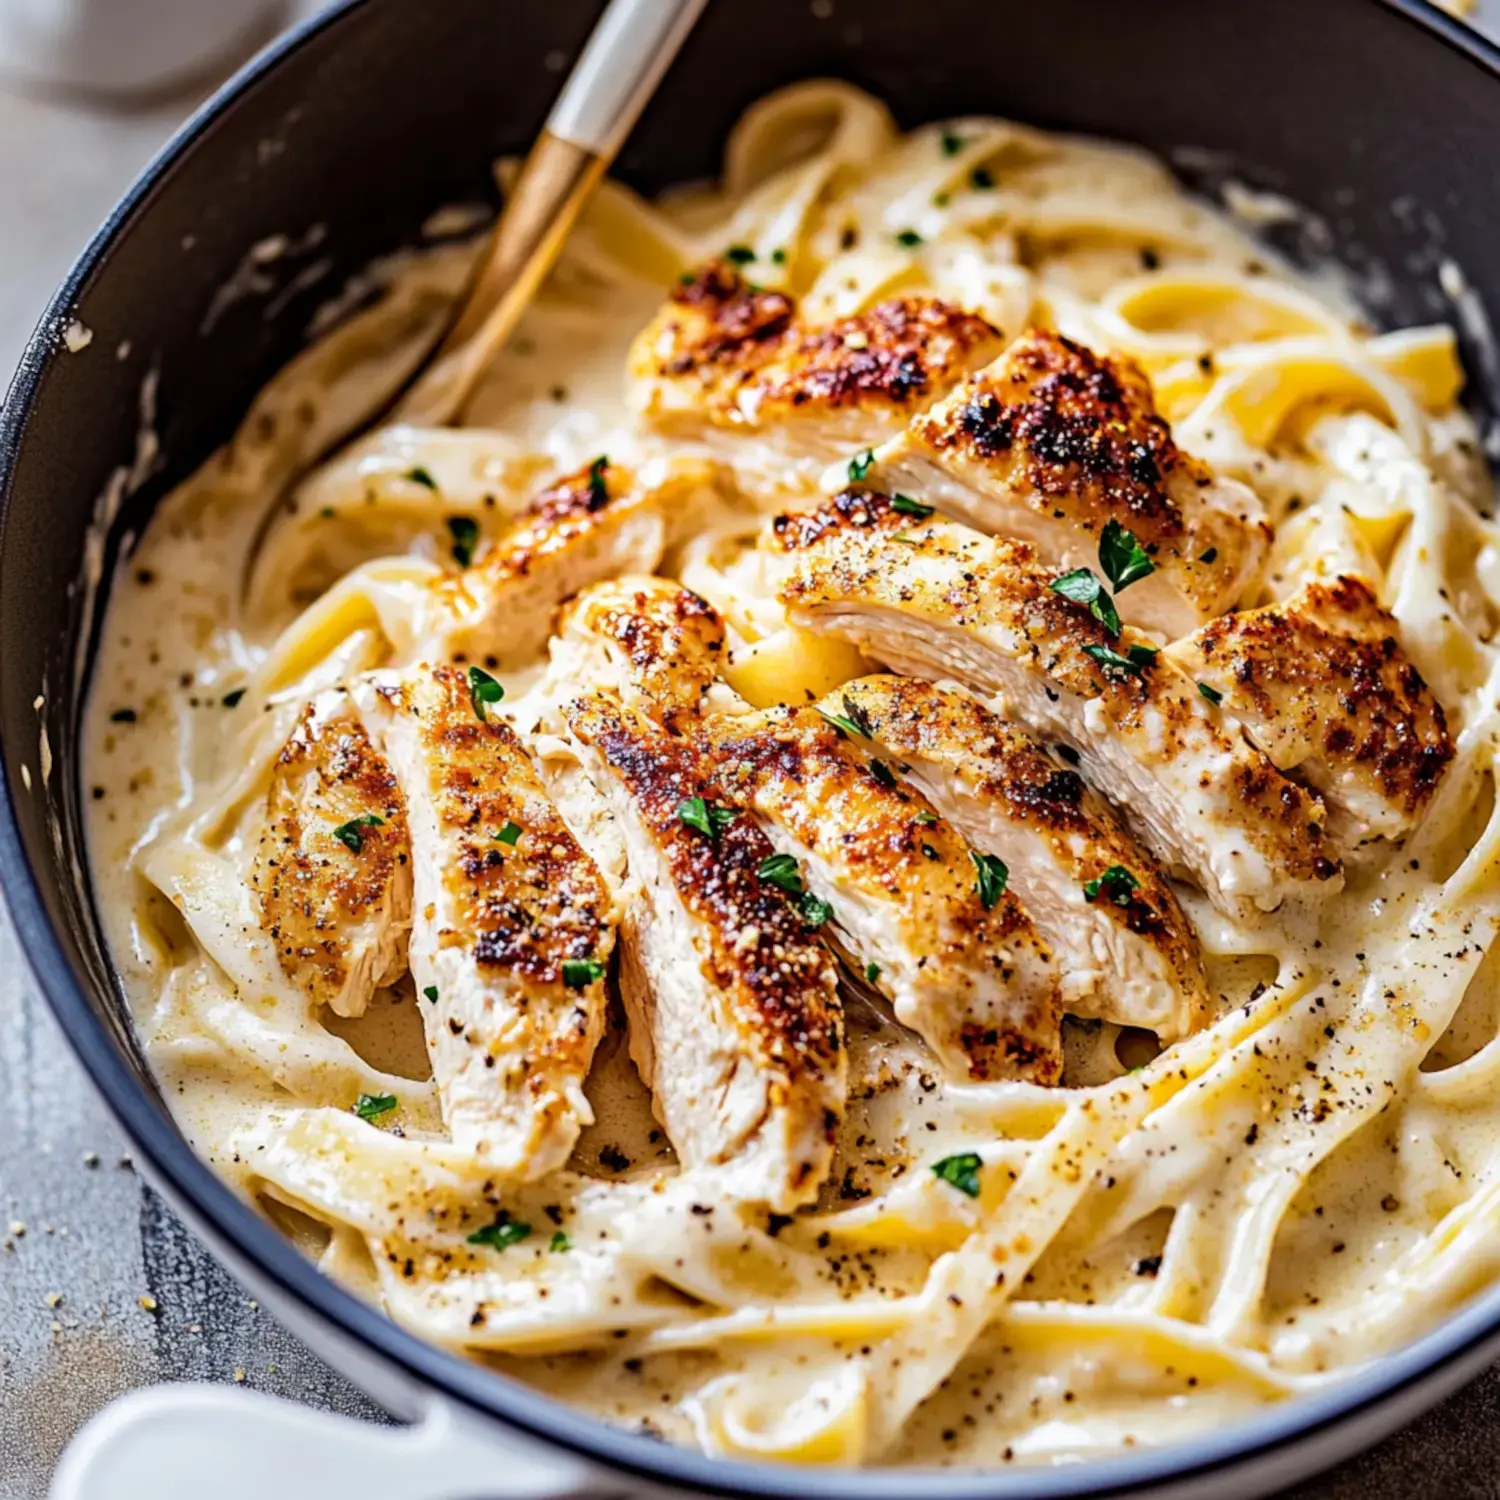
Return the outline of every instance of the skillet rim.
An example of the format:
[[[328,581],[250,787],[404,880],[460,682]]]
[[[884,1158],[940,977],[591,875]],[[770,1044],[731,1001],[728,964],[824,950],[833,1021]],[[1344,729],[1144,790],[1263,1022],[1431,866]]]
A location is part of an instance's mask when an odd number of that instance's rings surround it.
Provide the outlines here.
[[[207,1241],[217,1258],[229,1260],[317,1325],[319,1334],[356,1347],[422,1390],[456,1402],[467,1412],[635,1478],[718,1495],[802,1496],[808,1469],[711,1457],[615,1428],[410,1333],[321,1273],[201,1160],[135,1081],[64,952],[39,893],[48,876],[35,868],[22,843],[8,749],[0,794],[0,881],[25,963],[90,1080],[149,1168],[148,1177]],[[1420,1338],[1317,1394],[1288,1400],[1260,1415],[1167,1447],[1052,1469],[817,1469],[819,1491],[834,1500],[909,1500],[914,1482],[943,1500],[1040,1500],[1133,1495],[1225,1475],[1253,1461],[1309,1447],[1406,1396],[1421,1407],[1442,1398],[1416,1390],[1424,1382],[1437,1383],[1447,1368],[1500,1343],[1499,1283]],[[8,541],[11,487],[43,370],[83,291],[107,270],[111,255],[182,161],[231,105],[323,31],[349,23],[371,0],[336,0],[329,8],[283,33],[208,98],[151,160],[75,261],[28,340],[0,412],[0,553]],[[1500,46],[1424,0],[1381,0],[1385,8],[1463,55],[1500,84]],[[1369,1444],[1344,1445],[1330,1463]],[[1299,1476],[1318,1467],[1294,1465]]]

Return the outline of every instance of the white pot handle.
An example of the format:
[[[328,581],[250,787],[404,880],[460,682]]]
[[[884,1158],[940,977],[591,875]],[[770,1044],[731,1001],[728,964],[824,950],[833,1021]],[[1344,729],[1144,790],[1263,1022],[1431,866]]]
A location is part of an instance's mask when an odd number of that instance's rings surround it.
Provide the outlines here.
[[[220,1385],[163,1385],[122,1397],[92,1419],[72,1441],[55,1472],[49,1500],[261,1500],[468,1500],[553,1500],[586,1495],[620,1494],[619,1482],[573,1456],[463,1421],[449,1407],[437,1406],[417,1426],[388,1428],[312,1410],[264,1395]]]

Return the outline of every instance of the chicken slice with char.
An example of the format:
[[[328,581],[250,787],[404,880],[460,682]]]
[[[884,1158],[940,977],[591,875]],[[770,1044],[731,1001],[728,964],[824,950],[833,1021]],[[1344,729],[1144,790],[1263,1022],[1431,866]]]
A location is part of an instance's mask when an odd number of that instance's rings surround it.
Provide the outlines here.
[[[837,634],[895,670],[934,680],[953,679],[1044,737],[1072,747],[1088,780],[1120,809],[1145,843],[1172,871],[1189,875],[1228,914],[1274,909],[1287,894],[1322,895],[1341,889],[1341,873],[1325,831],[1326,813],[1318,796],[1281,775],[1265,755],[1224,724],[1190,677],[1127,626],[1117,639],[1085,610],[1049,589],[1054,576],[1024,543],[1006,543],[946,521],[913,522],[882,495],[850,489],[816,512],[776,518],[770,538],[790,566],[778,590],[793,622]]]
[[[1184,671],[1220,696],[1223,708],[1278,767],[1315,787],[1330,808],[1332,833],[1346,852],[1370,837],[1398,838],[1416,823],[1454,754],[1443,710],[1399,644],[1397,624],[1362,580],[1342,575],[1328,582],[1313,581],[1284,603],[1224,616],[1169,648],[1166,654]]]
[[[309,703],[273,765],[264,826],[250,873],[265,929],[273,940],[283,972],[313,1002],[346,1017],[362,1015],[375,988],[395,982],[405,970],[412,911],[412,885],[405,800],[388,764],[341,701]]]
[[[719,468],[706,460],[684,458],[649,461],[638,471],[600,459],[554,484],[535,499],[516,524],[470,568],[433,586],[421,635],[431,655],[461,656],[512,667],[536,658],[544,652],[558,604],[590,584],[625,573],[650,572],[672,539],[696,531],[718,499]]]
[[[1102,356],[1052,331],[1031,329],[990,365],[973,376],[877,450],[868,482],[887,492],[905,492],[978,529],[1031,543],[1040,558],[1060,569],[1097,568],[1100,536],[1110,520],[1133,533],[1156,567],[1119,594],[1116,603],[1124,619],[1175,638],[1236,603],[1265,559],[1272,533],[1259,498],[1241,482],[1214,476],[1205,464],[1176,447],[1169,425],[1156,411],[1149,379],[1130,359]]]
[[[1004,341],[987,321],[933,296],[912,296],[891,300],[821,327],[800,323],[794,300],[783,292],[753,289],[729,267],[717,262],[677,289],[632,345],[627,364],[627,395],[633,407],[655,428],[678,437],[699,437],[718,432],[763,438],[788,454],[827,461],[890,436],[910,416],[949,391],[965,374],[995,357]]]
[[[647,714],[602,691],[577,698],[565,711],[588,772],[609,804],[629,854],[620,977],[634,1059],[674,1148],[687,1167],[720,1167],[715,1179],[730,1196],[787,1211],[814,1198],[831,1165],[834,1134],[844,1106],[846,1069],[835,965],[816,935],[779,889],[757,873],[775,850],[752,818],[740,813],[705,833],[683,818],[683,807],[701,798],[706,808],[726,808],[714,783],[710,755],[690,740],[671,734]]]
[[[914,679],[881,674],[850,682],[819,705],[825,712],[849,717],[975,848],[1001,858],[1009,870],[1009,884],[1051,949],[1061,978],[1064,1009],[1074,1014],[1147,1029],[1169,1043],[1201,1027],[1208,1018],[1208,999],[1197,939],[1155,859],[1122,827],[1103,799],[1087,787],[1079,772],[1057,764],[1031,735],[1005,722],[966,694]]]
[[[407,797],[416,899],[409,958],[445,1121],[456,1144],[481,1154],[502,1174],[533,1180],[564,1164],[582,1126],[593,1118],[582,1087],[603,1028],[606,1004],[605,973],[614,944],[615,910],[610,889],[555,809],[514,731],[492,717],[458,668],[418,666],[367,693],[368,715]]]
[[[913,788],[903,787],[883,762],[867,762],[848,735],[813,707],[801,707],[704,721],[717,752],[720,778],[733,800],[754,810],[779,852],[793,857],[811,895],[832,907],[827,934],[891,1001],[898,1020],[923,1036],[948,1074],[967,1082],[1018,1076],[1050,1085],[1061,1077],[1059,989],[1051,957],[1022,905],[995,873],[985,881],[968,843]]]

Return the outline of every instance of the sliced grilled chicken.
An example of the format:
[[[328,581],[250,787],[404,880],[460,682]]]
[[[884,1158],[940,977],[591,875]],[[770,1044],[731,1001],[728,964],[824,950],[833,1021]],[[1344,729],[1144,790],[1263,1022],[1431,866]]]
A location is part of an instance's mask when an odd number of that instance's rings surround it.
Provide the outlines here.
[[[533,1180],[565,1163],[581,1126],[593,1119],[582,1086],[603,1027],[606,999],[604,978],[614,943],[614,898],[597,869],[559,816],[514,732],[491,716],[482,695],[457,667],[422,665],[369,694],[369,716],[406,795],[416,889],[410,960],[444,1118],[455,1143],[481,1154],[502,1174]]]
[[[600,458],[540,494],[512,529],[473,566],[435,586],[427,610],[426,644],[433,653],[513,666],[535,658],[544,650],[558,604],[589,584],[624,573],[648,572],[656,566],[670,538],[694,530],[718,498],[716,466],[702,459],[676,458],[649,462],[638,472]]]
[[[632,575],[589,587],[562,611],[551,645],[550,677],[557,691],[571,684],[575,692],[582,686],[613,689],[628,704],[644,705],[668,722],[679,712],[698,713],[717,677],[725,655],[725,627],[716,610],[701,597],[669,579]]]
[[[1122,827],[1109,808],[1076,771],[1058,764],[1029,734],[1008,724],[967,695],[912,678],[878,674],[849,683],[821,703],[822,711],[847,717],[975,848],[1003,860],[1010,884],[1052,952],[1061,979],[1064,1008],[1074,1014],[1147,1029],[1169,1043],[1199,1028],[1208,1018],[1208,999],[1197,940],[1156,860]]]
[[[1115,601],[1124,619],[1176,638],[1236,603],[1264,561],[1272,533],[1257,495],[1238,481],[1215,477],[1206,465],[1176,447],[1169,425],[1156,411],[1149,379],[1130,359],[1104,357],[1052,331],[1034,329],[878,450],[869,483],[891,493],[906,492],[981,530],[1028,541],[1043,560],[1062,569],[1097,567],[1100,540],[1110,520],[1133,534],[1155,570],[1129,585]]]
[[[733,1196],[786,1211],[814,1197],[831,1164],[834,1132],[844,1106],[846,1067],[834,964],[816,934],[779,889],[758,873],[775,851],[752,818],[742,814],[696,826],[726,805],[714,785],[709,754],[608,693],[576,699],[565,711],[586,763],[623,833],[630,867],[620,976],[634,1058],[673,1146],[686,1166],[720,1166],[716,1180]]]
[[[934,297],[909,297],[883,302],[859,314],[813,328],[798,321],[795,302],[782,292],[753,289],[730,268],[718,262],[678,289],[632,345],[627,365],[627,395],[633,407],[657,429],[678,436],[702,436],[716,431],[763,437],[787,453],[828,461],[892,435],[908,417],[949,391],[964,375],[995,357],[1004,341],[988,322]]]
[[[1284,603],[1220,618],[1168,649],[1168,654],[1184,671],[1220,696],[1224,713],[1233,717],[1278,767],[1317,788],[1331,811],[1331,830],[1346,851],[1368,837],[1398,837],[1414,825],[1454,754],[1444,712],[1399,644],[1397,624],[1362,580],[1342,575],[1328,582],[1313,581]]]
[[[891,998],[897,1018],[925,1038],[946,1071],[965,1082],[1017,1077],[1053,1084],[1061,1075],[1059,989],[1050,954],[997,866],[979,861],[961,835],[915,790],[902,786],[884,762],[866,762],[848,733],[812,707],[706,720],[730,795],[758,815],[783,859],[784,879],[808,891],[816,917],[826,902],[829,935],[873,986]]]
[[[1198,880],[1215,904],[1230,914],[1275,907],[1288,894],[1326,894],[1341,888],[1341,873],[1325,830],[1326,814],[1318,796],[1281,775],[1264,754],[1225,726],[1191,679],[1128,626],[1116,638],[1085,609],[1049,589],[1056,573],[1041,567],[1025,543],[1008,544],[947,521],[915,522],[884,496],[850,489],[816,512],[776,518],[770,540],[791,565],[778,590],[792,621],[849,639],[867,655],[909,675],[957,681],[1045,737],[1072,748],[1088,781],[1118,806],[1150,849],[1172,869]]]
[[[252,867],[251,883],[258,896],[263,926],[274,941],[283,972],[314,1002],[344,1016],[362,1015],[375,988],[395,982],[405,970],[412,911],[412,882],[405,801],[390,768],[346,707],[309,704],[276,760],[268,793],[266,822]]]

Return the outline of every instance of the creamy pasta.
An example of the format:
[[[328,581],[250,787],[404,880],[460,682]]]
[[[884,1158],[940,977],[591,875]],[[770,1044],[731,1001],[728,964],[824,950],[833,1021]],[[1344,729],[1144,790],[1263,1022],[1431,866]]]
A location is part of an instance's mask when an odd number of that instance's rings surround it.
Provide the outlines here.
[[[163,503],[115,583],[94,678],[86,738],[94,888],[145,1048],[193,1145],[320,1264],[407,1327],[597,1414],[720,1454],[811,1463],[988,1464],[1055,1461],[1165,1443],[1318,1387],[1411,1338],[1492,1280],[1500,1227],[1500,992],[1488,953],[1500,915],[1500,827],[1493,815],[1499,569],[1489,478],[1458,396],[1464,379],[1447,326],[1378,333],[1321,281],[1303,279],[1136,150],[975,117],[898,132],[882,104],[841,84],[786,89],[752,108],[729,139],[721,187],[683,189],[652,205],[608,183],[456,429],[381,428],[265,512],[322,434],[410,365],[462,287],[473,246],[436,246],[394,271],[386,297],[321,340],[261,395],[232,443]],[[827,459],[789,455],[749,434],[729,444],[663,437],[621,403],[626,348],[680,277],[725,254],[757,287],[792,294],[809,324],[857,315],[889,298],[936,293],[1011,338],[1033,326],[1141,364],[1181,447],[1258,494],[1276,531],[1267,564],[1242,605],[1285,599],[1310,580],[1358,574],[1396,619],[1402,645],[1446,710],[1455,756],[1414,832],[1351,856],[1339,896],[1231,918],[1179,884],[1208,972],[1208,1024],[1160,1051],[1148,1033],[1095,1018],[1064,1022],[1064,1083],[952,1081],[917,1037],[867,994],[847,1005],[848,1100],[818,1201],[786,1216],[724,1195],[717,1166],[679,1167],[612,1013],[585,1084],[593,1115],[564,1166],[526,1183],[449,1139],[423,1036],[417,982],[403,973],[354,1018],[315,1005],[281,968],[250,881],[274,763],[310,700],[427,651],[432,586],[495,542],[544,485],[599,458],[632,467],[694,454],[713,465],[717,503],[659,565],[715,605],[730,630],[720,694],[729,707],[803,702],[871,669],[854,645],[788,622],[758,537],[767,515],[820,502]],[[503,706],[547,781],[568,768],[543,651],[497,668]]]

